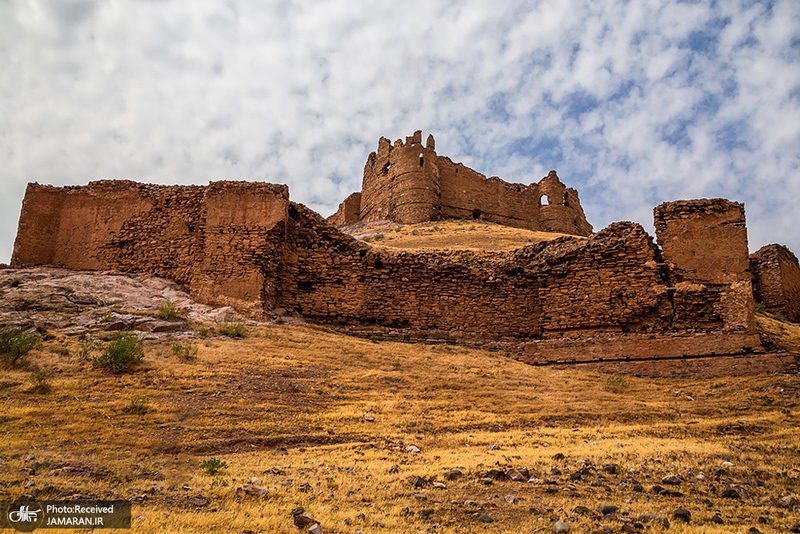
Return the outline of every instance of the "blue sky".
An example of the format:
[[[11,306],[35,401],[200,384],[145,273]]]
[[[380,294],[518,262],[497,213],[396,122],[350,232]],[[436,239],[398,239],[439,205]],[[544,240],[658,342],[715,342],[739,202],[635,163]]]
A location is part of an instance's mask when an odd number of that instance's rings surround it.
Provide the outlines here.
[[[95,179],[122,178],[162,184],[203,184],[216,180],[255,180],[289,184],[291,197],[328,216],[349,193],[360,189],[363,164],[381,136],[397,139],[421,129],[436,136],[438,153],[511,182],[531,183],[555,168],[564,182],[578,190],[588,218],[597,230],[616,220],[634,220],[652,232],[652,208],[661,202],[685,198],[724,197],[746,204],[751,250],[776,241],[800,253],[798,202],[800,197],[800,2],[789,0],[770,2],[557,1],[488,3],[483,1],[378,3],[361,0],[294,1],[0,0],[0,263],[10,258],[25,184],[79,185]]]

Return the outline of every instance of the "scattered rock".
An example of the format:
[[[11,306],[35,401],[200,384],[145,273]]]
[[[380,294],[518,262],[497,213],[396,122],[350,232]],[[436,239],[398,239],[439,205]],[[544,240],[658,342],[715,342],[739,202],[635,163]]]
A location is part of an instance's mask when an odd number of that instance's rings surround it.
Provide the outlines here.
[[[314,524],[307,530],[308,534],[322,534],[322,530],[319,524]]]
[[[408,445],[405,450],[408,452],[414,453],[418,453],[421,451],[420,450],[417,446],[413,445]]]
[[[453,481],[463,477],[463,473],[461,470],[457,469],[453,469],[444,473],[444,478],[449,481]]]
[[[639,516],[638,521],[642,523],[655,523],[660,524],[663,528],[668,529],[670,525],[669,521],[666,517],[655,514],[649,513],[644,513]]]
[[[601,507],[600,511],[602,515],[612,515],[619,511],[619,507],[618,507],[614,505],[605,505]]]
[[[503,470],[497,469],[492,469],[487,472],[486,476],[492,479],[497,480],[501,480],[506,478],[505,472]]]
[[[301,507],[297,507],[292,510],[291,514],[293,517],[293,521],[295,525],[298,529],[305,529],[311,527],[312,525],[319,524]]]
[[[189,499],[189,503],[199,507],[203,507],[209,505],[210,501],[206,499],[201,496],[196,496]]]
[[[429,481],[423,477],[419,476],[416,476],[411,478],[411,485],[416,488],[421,488],[426,487],[429,483]]]
[[[505,494],[504,499],[507,503],[512,504],[514,503],[516,499],[515,495],[506,495]]]
[[[778,500],[778,506],[782,507],[783,508],[788,508],[794,505],[795,503],[794,499],[790,496],[785,496]]]
[[[743,495],[742,496],[743,491],[740,488],[733,487],[725,489],[722,493],[722,497],[726,498],[735,499],[741,499]]]
[[[719,524],[724,524],[724,522],[722,518],[717,514],[714,514],[710,519],[712,523]]]
[[[587,507],[585,506],[579,505],[579,506],[574,507],[573,512],[580,515],[591,516],[595,515],[593,511]]]
[[[565,533],[569,531],[570,530],[570,526],[566,523],[559,521],[554,524],[553,529],[554,533]]]
[[[602,467],[603,471],[609,474],[616,475],[618,472],[618,466],[615,464],[607,464]]]
[[[479,521],[485,523],[491,523],[494,521],[492,517],[490,515],[486,514],[481,514],[479,518]]]
[[[673,485],[677,485],[681,484],[683,480],[678,476],[673,474],[674,475],[670,475],[663,477],[661,482],[664,484]]]
[[[433,514],[434,510],[429,508],[425,508],[427,509],[422,509],[419,511],[419,515],[424,519],[426,519]]]
[[[263,496],[268,494],[268,490],[266,488],[252,484],[245,484],[240,488],[245,494],[250,495],[261,495]]]
[[[258,477],[252,477],[250,483],[255,486],[261,486],[262,482]]]
[[[523,482],[527,481],[529,477],[524,473],[518,469],[514,469],[506,472],[506,477],[510,480],[518,482]]]
[[[723,468],[733,467],[734,465],[733,463],[728,461],[725,461],[721,464]]]
[[[682,521],[688,524],[691,518],[691,514],[688,510],[684,509],[676,509],[673,513],[673,519]]]
[[[310,492],[311,490],[312,489],[310,484],[306,483],[303,484],[302,484],[298,487],[298,491],[305,492]]]

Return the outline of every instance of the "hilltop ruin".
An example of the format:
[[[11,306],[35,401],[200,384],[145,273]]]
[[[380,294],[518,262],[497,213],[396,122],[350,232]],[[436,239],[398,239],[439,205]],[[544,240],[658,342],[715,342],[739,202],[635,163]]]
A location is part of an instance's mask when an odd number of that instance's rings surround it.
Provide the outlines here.
[[[629,361],[712,356],[717,365],[764,365],[764,351],[754,326],[753,273],[757,292],[793,314],[798,302],[796,259],[788,250],[748,256],[744,205],[719,198],[664,203],[654,210],[657,244],[639,224],[620,221],[587,238],[566,237],[521,248],[512,253],[434,252],[415,253],[374,248],[347,235],[305,206],[290,201],[287,186],[248,182],[214,182],[207,186],[156,186],[127,181],[97,181],[84,186],[55,187],[30,183],[23,203],[12,266],[50,265],[74,269],[146,272],[174,280],[201,303],[233,307],[255,319],[291,313],[357,335],[406,341],[455,342],[502,348],[531,363]],[[386,200],[398,213],[415,214],[413,206]],[[570,209],[579,210],[576,193]]]
[[[410,224],[449,218],[482,220],[525,229],[563,233],[572,235],[587,236],[592,233],[592,227],[586,219],[576,190],[565,186],[553,170],[538,183],[527,185],[506,182],[496,177],[487,177],[461,164],[436,154],[434,137],[430,135],[422,146],[422,132],[418,131],[404,141],[398,140],[392,145],[388,139],[381,137],[377,151],[370,154],[364,169],[362,191],[351,194],[327,220],[337,226],[359,221],[365,222],[387,220],[403,224]]]

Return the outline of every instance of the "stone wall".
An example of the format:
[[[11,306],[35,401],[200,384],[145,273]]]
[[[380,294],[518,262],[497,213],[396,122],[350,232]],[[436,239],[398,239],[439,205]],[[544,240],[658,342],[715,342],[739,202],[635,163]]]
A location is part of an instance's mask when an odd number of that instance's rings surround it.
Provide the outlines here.
[[[775,314],[781,314],[791,322],[800,322],[800,265],[797,258],[787,247],[777,244],[771,244],[763,247],[750,256],[750,267],[753,276],[754,296],[756,301],[766,306],[768,311]]]
[[[216,305],[231,305],[256,318],[283,310],[354,333],[401,340],[436,340],[510,346],[534,364],[575,358],[576,347],[584,360],[617,357],[633,347],[657,347],[660,355],[730,353],[735,347],[760,347],[753,333],[753,307],[742,205],[721,200],[684,201],[660,205],[655,211],[659,248],[638,223],[616,223],[586,239],[565,237],[503,253],[447,252],[408,252],[374,248],[344,234],[307,207],[289,202],[287,187],[260,183],[217,182],[207,186],[158,186],[108,181],[64,189],[30,184],[24,203],[12,262],[15,266],[46,264],[79,269],[113,269],[153,273],[180,282],[197,300]],[[702,342],[671,343],[671,337],[703,334]]]
[[[386,137],[379,140],[377,151],[370,154],[365,165],[361,195],[357,202],[360,212],[356,215],[356,202],[349,197],[328,220],[333,224],[339,225],[356,220],[371,221],[389,220],[404,224],[410,224],[446,218],[478,219],[516,227],[585,236],[591,234],[592,228],[585,218],[577,192],[561,183],[554,170],[538,183],[528,185],[508,183],[496,177],[487,177],[461,164],[436,154],[434,138],[430,135],[423,147],[421,130],[404,140],[398,140],[392,145]]]
[[[666,266],[669,270],[670,293],[674,309],[674,326],[689,329],[694,325],[753,331],[754,322],[752,278],[750,272],[744,205],[723,199],[701,199],[665,203],[655,208],[654,215],[656,232]]]
[[[287,217],[289,201],[287,186],[242,182],[216,182],[206,186],[156,186],[121,180],[92,182],[88,185],[62,188],[29,183],[23,204],[11,265],[50,265],[75,269],[99,270],[114,269],[135,272],[146,272],[169,278],[186,287],[198,299],[214,305],[231,305],[251,313],[261,310],[262,293],[265,284],[258,259],[263,249],[276,240],[269,232]]]

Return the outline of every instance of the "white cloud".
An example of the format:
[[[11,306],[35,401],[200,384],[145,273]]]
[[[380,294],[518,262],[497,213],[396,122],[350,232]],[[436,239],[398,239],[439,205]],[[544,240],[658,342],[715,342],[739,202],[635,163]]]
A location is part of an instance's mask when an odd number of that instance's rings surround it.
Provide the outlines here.
[[[551,168],[580,193],[587,214],[597,230],[613,220],[637,220],[651,228],[652,207],[659,202],[697,196],[721,196],[747,202],[752,247],[779,240],[800,253],[793,199],[800,198],[800,53],[800,3],[778,0],[769,7],[760,3],[575,1],[507,2],[500,7],[473,0],[459,3],[410,1],[405,3],[228,0],[187,2],[16,0],[0,4],[0,192],[3,203],[0,260],[8,260],[25,183],[80,184],[99,178],[128,178],[157,183],[201,183],[222,179],[263,180],[289,184],[292,197],[328,215],[349,192],[359,189],[364,160],[382,134],[394,140],[421,128],[436,135],[437,151],[487,174],[525,183],[539,179]]]

